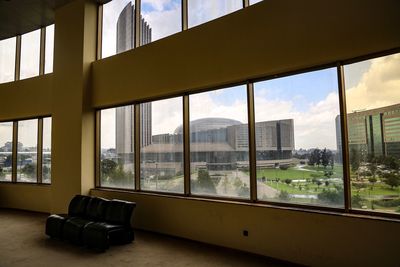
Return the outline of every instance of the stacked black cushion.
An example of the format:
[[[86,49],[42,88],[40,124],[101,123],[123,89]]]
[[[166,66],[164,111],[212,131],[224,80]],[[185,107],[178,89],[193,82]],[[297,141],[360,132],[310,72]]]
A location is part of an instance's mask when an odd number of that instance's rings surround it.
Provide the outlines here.
[[[134,234],[131,225],[132,214],[135,207],[135,203],[117,200],[109,201],[108,206],[105,212],[105,222],[96,222],[86,225],[83,235],[83,240],[86,245],[100,249],[105,249],[109,247],[109,245],[129,243],[134,239]]]
[[[133,213],[136,203],[117,200],[107,200],[101,198],[77,195],[70,202],[68,210],[68,215],[52,215],[48,217],[46,224],[46,234],[54,238],[60,238],[78,244],[82,244],[103,250],[114,244],[125,244],[134,241],[134,234],[131,224],[133,217]]]

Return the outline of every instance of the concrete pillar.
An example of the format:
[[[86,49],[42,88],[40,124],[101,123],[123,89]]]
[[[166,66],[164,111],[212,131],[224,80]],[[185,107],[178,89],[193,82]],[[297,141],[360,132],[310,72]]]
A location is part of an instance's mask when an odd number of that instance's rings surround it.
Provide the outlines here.
[[[86,0],[76,0],[58,9],[55,13],[55,36],[54,69],[52,103],[53,117],[52,148],[52,203],[51,208],[52,212],[63,212],[67,210],[70,199],[76,194],[88,194],[90,188],[94,187],[94,134],[95,114],[91,107],[90,97],[91,87],[91,64],[96,58],[97,5],[94,1]]]

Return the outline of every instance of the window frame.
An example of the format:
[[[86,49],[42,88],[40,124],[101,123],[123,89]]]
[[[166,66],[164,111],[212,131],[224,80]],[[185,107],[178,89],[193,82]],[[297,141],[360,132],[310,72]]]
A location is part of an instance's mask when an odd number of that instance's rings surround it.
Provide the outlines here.
[[[46,27],[53,25],[54,25],[55,28],[55,24],[54,23],[49,25],[41,27],[33,31],[40,30],[39,45],[39,57],[38,74],[34,76],[23,79],[28,79],[44,75],[53,73],[54,70],[51,71],[53,72],[45,73],[46,51]],[[15,59],[14,79],[8,82],[13,82],[21,80],[21,45],[22,37],[24,34],[31,33],[29,32],[19,35],[15,35],[16,41],[15,45],[16,49],[15,56],[14,61]],[[53,52],[54,53],[54,49]]]
[[[0,181],[0,184],[5,184],[9,183],[16,184],[33,184],[49,186],[52,184],[51,179],[49,183],[44,183],[42,179],[43,177],[43,170],[42,166],[43,162],[43,119],[48,118],[52,118],[52,115],[42,115],[44,116],[26,117],[13,120],[1,120],[2,123],[8,122],[13,123],[12,146],[12,166],[11,181]],[[37,119],[37,150],[36,148],[37,157],[36,182],[25,182],[17,181],[17,155],[18,153],[17,149],[18,139],[18,121],[30,120],[32,119]]]
[[[149,99],[134,101],[125,104],[134,105],[136,118],[135,123],[135,169],[135,182],[136,186],[134,190],[129,190],[117,188],[107,188],[99,186],[98,180],[99,166],[99,145],[98,138],[96,138],[96,189],[119,190],[135,193],[143,193],[158,196],[171,196],[208,201],[227,201],[230,203],[250,203],[253,205],[259,205],[278,208],[291,208],[306,211],[324,212],[347,215],[361,215],[369,217],[396,219],[400,219],[400,214],[366,210],[354,209],[351,208],[349,157],[348,144],[346,101],[344,78],[344,66],[350,64],[378,57],[392,55],[390,54],[400,53],[400,48],[388,50],[359,57],[350,59],[287,72],[257,77],[234,83],[230,83],[218,86],[194,90],[188,90],[182,93],[166,95]],[[335,68],[337,72],[337,76],[339,103],[341,125],[342,155],[343,169],[344,207],[333,207],[317,205],[311,205],[283,202],[277,202],[261,200],[257,200],[256,171],[256,153],[255,130],[254,97],[254,88],[253,84],[256,82],[275,79],[313,71],[323,70],[330,68]],[[189,100],[189,96],[193,94],[217,90],[226,88],[238,85],[247,85],[247,101],[249,136],[250,198],[246,199],[219,196],[197,195],[191,194],[190,181],[190,133],[189,125],[190,121]],[[184,193],[178,193],[143,190],[140,187],[140,146],[136,144],[140,143],[139,119],[140,104],[147,102],[171,98],[174,97],[183,97],[183,126],[184,166]],[[100,107],[96,109],[96,137],[99,137],[99,114],[102,109],[111,107]]]

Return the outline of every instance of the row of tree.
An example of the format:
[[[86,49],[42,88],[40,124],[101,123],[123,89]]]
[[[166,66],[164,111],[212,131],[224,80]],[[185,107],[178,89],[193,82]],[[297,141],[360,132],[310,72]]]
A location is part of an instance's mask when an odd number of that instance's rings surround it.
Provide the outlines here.
[[[308,160],[308,164],[312,166],[318,165],[317,166],[319,167],[321,164],[326,170],[327,166],[331,166],[332,170],[334,166],[334,154],[330,150],[325,148],[322,150],[318,149],[314,149],[309,155]]]

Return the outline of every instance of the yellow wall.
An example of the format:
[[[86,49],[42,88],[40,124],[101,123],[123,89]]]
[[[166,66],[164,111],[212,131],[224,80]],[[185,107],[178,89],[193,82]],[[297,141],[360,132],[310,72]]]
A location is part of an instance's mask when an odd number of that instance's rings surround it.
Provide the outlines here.
[[[268,75],[272,75],[333,62],[400,47],[400,15],[400,4],[397,0],[373,1],[268,0],[230,15],[147,45],[103,60],[95,61],[96,35],[96,7],[90,0],[76,0],[56,11],[54,74],[0,85],[0,120],[14,119],[51,114],[53,118],[53,131],[52,186],[0,183],[0,207],[6,207],[49,212],[65,212],[69,201],[74,194],[87,193],[94,185],[94,108],[107,106],[213,87]],[[393,266],[398,265],[396,246],[400,234],[399,223],[340,215],[324,214],[261,206],[148,195],[139,193],[124,193],[93,189],[93,195],[137,201],[136,227],[248,251],[304,264],[327,266]],[[246,238],[240,234],[245,228],[251,234]]]
[[[0,185],[0,208],[13,208],[20,209],[37,211],[42,212],[48,212],[51,208],[52,203],[51,192],[51,187],[48,185],[17,184],[5,183]]]
[[[241,81],[251,78],[291,71],[334,62],[397,47],[400,47],[400,36],[399,32],[400,18],[398,12],[400,5],[399,1],[345,1],[327,1],[313,0],[301,1],[279,0],[268,0],[214,21],[110,58],[93,63],[94,77],[93,105],[99,107],[187,91],[213,87],[223,84]]]
[[[247,204],[233,204],[220,201],[211,201],[155,196],[142,193],[133,194],[103,190],[92,190],[92,195],[108,198],[116,198],[129,200],[137,203],[134,222],[137,228],[149,230],[251,252],[306,265],[317,266],[399,266],[397,243],[400,237],[400,223],[351,217],[344,215],[331,215],[256,206]],[[249,237],[242,236],[243,230],[249,230]]]
[[[8,120],[31,117],[33,116],[48,115],[52,113],[52,105],[51,103],[53,74],[48,74],[43,76],[27,79],[15,82],[0,84],[0,121]]]

